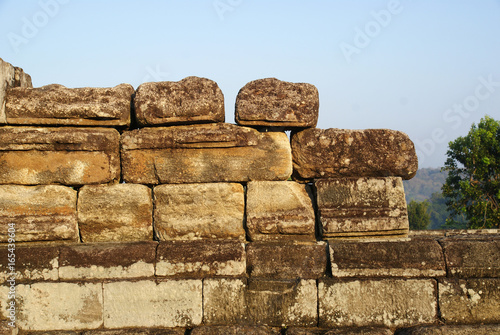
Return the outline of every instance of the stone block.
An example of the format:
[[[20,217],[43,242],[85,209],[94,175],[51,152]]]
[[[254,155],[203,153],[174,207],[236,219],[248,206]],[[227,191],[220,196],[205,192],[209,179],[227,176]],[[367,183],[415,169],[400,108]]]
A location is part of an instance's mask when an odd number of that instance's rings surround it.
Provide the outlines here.
[[[0,57],[0,124],[6,124],[5,107],[5,96],[7,90],[16,87],[32,87],[31,77],[27,74],[20,68],[12,66],[11,64],[4,61]]]
[[[114,182],[120,179],[119,133],[116,129],[92,128],[74,128],[70,127],[54,128],[8,127],[2,127],[0,131],[0,164],[3,168],[0,172],[0,184],[26,184],[30,185],[43,184],[60,184],[73,186]]]
[[[83,242],[135,241],[153,241],[153,206],[152,193],[151,189],[144,185],[130,184],[116,184],[114,185],[87,185],[82,187],[79,192],[78,203],[78,219],[81,237]]]
[[[398,131],[383,129],[349,130],[341,129],[323,129],[311,128],[293,134],[291,141],[293,158],[294,176],[299,179],[359,177],[378,177],[397,176],[406,179],[410,179],[415,175],[418,168],[418,161],[413,143],[406,134]]]
[[[292,171],[291,160],[291,151],[288,138],[284,132],[278,132],[260,133],[254,129],[223,123],[215,124],[151,128],[144,128],[123,133],[121,138],[122,148],[122,156],[123,178],[127,183],[154,184],[199,183],[220,182],[244,182],[252,180],[287,180],[290,176]]]
[[[135,282],[120,282],[104,283],[103,293],[104,299],[104,328],[159,327],[192,327],[202,323],[202,280],[171,280],[158,282],[143,280]]]
[[[162,185],[154,187],[154,199],[155,203],[154,216],[155,234],[159,240],[173,240],[214,239],[234,239],[245,240],[245,233],[243,225],[244,211],[244,192],[242,184],[218,183],[208,183],[206,184],[178,184]]]
[[[393,335],[393,333],[390,329],[373,327],[350,327],[348,328],[343,328],[335,329],[327,330],[329,329],[311,328],[290,328],[286,330],[286,335]]]
[[[103,330],[97,330],[85,331],[80,334],[82,335],[184,335],[186,331],[182,328],[178,328],[146,329],[139,329],[135,328],[133,329],[125,329]]]
[[[324,238],[376,236],[381,235],[392,235],[407,236],[409,227],[406,203],[402,180],[398,177],[381,177],[379,178],[356,178],[334,179],[320,179],[315,182],[318,210]]]
[[[164,241],[160,243],[157,250],[156,273],[157,276],[198,278],[222,276],[239,276],[241,277],[246,275],[246,263],[245,244],[240,241],[230,240],[194,240],[192,241]]]
[[[79,240],[76,212],[77,192],[69,187],[57,185],[31,186],[7,185],[0,185],[0,242],[9,242],[9,238],[14,238],[16,242],[45,241],[61,241],[65,240],[74,241]]]
[[[198,327],[192,330],[191,335],[222,335],[220,334],[229,335],[239,335],[243,334],[248,335],[277,335],[281,334],[280,329],[263,326],[240,326],[235,325],[231,326],[204,326]]]
[[[134,88],[128,84],[123,84],[110,88],[67,88],[61,85],[54,84],[36,88],[14,88],[7,91],[5,109],[7,123],[14,125],[33,125],[56,126],[62,125],[71,126],[129,126],[131,105]]]
[[[396,335],[500,335],[500,325],[486,325],[483,324],[479,325],[438,325],[418,326],[406,329],[402,329],[396,332]]]
[[[58,271],[59,265],[59,247],[56,245],[24,245],[16,244],[13,250],[8,244],[0,245],[0,259],[4,260],[0,265],[0,283],[3,283],[14,278],[16,283],[43,281],[54,281],[59,279]],[[9,255],[14,255],[15,264],[13,273],[8,263]]]
[[[305,185],[290,181],[252,181],[247,184],[246,224],[249,237],[252,241],[265,240],[263,241],[284,240],[315,240],[315,215],[311,199]]]
[[[229,325],[233,324],[244,325],[265,325],[273,327],[292,326],[313,326],[317,324],[317,292],[315,280],[282,281],[269,281],[251,280],[247,283],[245,279],[204,279],[204,298],[204,325]]]
[[[500,323],[500,279],[444,279],[439,282],[439,305],[442,318],[448,323],[468,324],[481,323]]]
[[[353,280],[349,281],[329,280],[321,280],[318,285],[319,309],[319,326],[324,327],[354,327],[373,326],[398,327],[437,322],[437,298],[436,283],[430,279],[419,280],[415,279],[385,279],[383,280]]]
[[[211,80],[192,76],[177,82],[168,81],[143,83],[137,89],[134,101],[135,110],[139,125],[146,126],[180,124],[193,123],[224,122],[225,118],[224,101],[224,96],[217,83]]]
[[[305,83],[294,83],[282,81],[275,78],[267,78],[253,81],[246,84],[239,92],[236,99],[235,112],[235,119],[238,124],[248,126],[270,126],[283,127],[288,129],[295,128],[304,128],[315,127],[318,119],[319,103],[319,96],[317,88],[313,85]]]
[[[60,247],[59,266],[59,275],[62,280],[105,279],[135,278],[154,277],[154,272],[155,254],[158,243],[152,241],[150,242],[106,243],[66,245]]]
[[[325,274],[327,263],[326,244],[323,242],[300,244],[264,242],[255,242],[247,244],[247,258],[249,273],[252,278],[285,279],[293,279],[297,278],[308,279],[315,279],[320,278]]]
[[[354,242],[333,242],[329,243],[332,274],[335,277],[442,277],[446,276],[446,265],[441,247],[438,242],[432,239],[421,238],[408,241],[352,243]]]

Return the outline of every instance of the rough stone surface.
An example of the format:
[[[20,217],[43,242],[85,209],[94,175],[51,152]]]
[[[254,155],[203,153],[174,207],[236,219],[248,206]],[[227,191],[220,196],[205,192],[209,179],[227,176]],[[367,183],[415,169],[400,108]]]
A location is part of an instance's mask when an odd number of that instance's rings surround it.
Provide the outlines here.
[[[105,330],[97,330],[85,331],[80,334],[82,335],[184,335],[186,330],[179,328],[172,328],[170,329],[166,328],[161,329],[127,329]]]
[[[169,280],[160,282],[148,281],[104,283],[104,328],[149,327],[188,327],[202,324],[202,280]]]
[[[322,242],[303,244],[290,244],[267,242],[255,242],[247,244],[247,258],[249,273],[252,278],[287,279],[297,278],[310,279],[316,279],[322,277],[325,273],[327,263],[326,244]]]
[[[283,281],[267,281],[249,280],[248,285],[244,279],[204,279],[204,298],[204,324],[209,325],[232,324],[248,325],[287,326],[312,326],[317,324],[317,290],[315,280]]]
[[[193,77],[187,77],[180,81],[176,82],[167,81],[161,82],[150,82],[142,84],[138,87],[134,100],[135,110],[139,124],[143,126],[160,125],[166,125],[184,123],[224,122],[225,118],[224,101],[223,94],[216,82],[205,78]]]
[[[90,128],[74,128],[70,127],[58,128],[4,127],[0,129],[0,184],[61,184],[74,186],[79,185],[106,183],[120,180],[119,132],[114,129]]]
[[[408,235],[409,226],[406,203],[402,180],[398,177],[381,177],[377,178],[355,178],[333,179],[320,179],[315,182],[320,221],[323,229],[324,238],[347,236],[396,235]]]
[[[407,329],[403,329],[397,332],[396,331],[396,335],[500,335],[500,325],[483,325],[452,325],[430,326],[420,326],[414,327]]]
[[[144,185],[130,184],[116,184],[114,185],[87,185],[81,188],[79,192],[78,203],[78,219],[81,237],[83,242],[135,241],[151,241],[153,238],[153,224],[152,220],[153,210],[153,206],[152,193],[151,189]]]
[[[12,66],[11,64],[4,61],[0,57],[0,124],[6,124],[5,107],[5,96],[7,90],[16,87],[32,87],[31,77],[27,74],[20,68]]]
[[[384,129],[349,130],[341,129],[322,129],[312,128],[293,134],[291,142],[293,158],[294,176],[300,179],[325,178],[360,177],[377,177],[398,176],[404,179],[410,179],[415,175],[418,168],[418,162],[413,142],[402,132]]]
[[[315,215],[311,199],[308,193],[305,185],[290,181],[252,181],[247,184],[247,209],[246,214],[248,235],[252,241],[263,240],[315,240]]]
[[[500,279],[470,279],[466,280],[460,279],[443,279],[439,284],[439,305],[441,313],[441,317],[448,323],[459,323],[463,324],[478,323],[500,323]]]
[[[260,133],[253,129],[224,123],[216,124],[151,128],[145,128],[122,133],[122,157],[123,177],[126,182],[143,184],[229,182],[244,182],[252,180],[287,180],[290,176],[292,171],[291,160],[291,151],[288,138],[284,132],[278,132]]]
[[[275,78],[267,78],[253,81],[246,84],[239,92],[236,99],[235,112],[235,119],[238,124],[250,126],[273,126],[289,128],[297,128],[315,127],[318,119],[319,103],[319,96],[317,88],[313,85],[305,83],[294,83],[282,81]]]
[[[129,84],[123,84],[110,88],[67,88],[61,85],[54,84],[36,88],[14,88],[7,91],[5,109],[7,124],[26,125],[59,125],[82,126],[130,126],[131,99],[135,89]]]
[[[155,253],[158,242],[149,242],[109,243],[66,245],[60,247],[59,268],[59,275],[62,280],[130,278],[154,277],[154,271]]]
[[[339,329],[331,330],[325,333],[325,335],[393,335],[393,332],[389,329],[384,328],[368,327],[361,327],[359,328],[351,328]]]
[[[11,233],[15,235],[15,242],[44,241],[58,241],[65,240],[76,241],[79,239],[78,234],[78,229],[76,217],[76,210],[77,192],[69,187],[55,185],[33,186],[5,185],[0,185],[0,242],[9,242],[9,229],[11,229]]]
[[[9,250],[9,244],[0,245],[0,259],[6,260],[0,263],[0,283],[3,283],[7,280],[15,279],[16,283],[43,281],[54,281],[59,279],[58,273],[59,261],[59,247],[52,245],[16,245],[14,250]],[[15,257],[15,278],[12,273],[7,261],[12,253]]]
[[[381,277],[388,276],[411,277],[442,277],[446,276],[446,267],[442,250],[438,242],[432,239],[426,239],[422,238],[409,241],[352,243],[354,242],[333,242],[329,244],[332,273],[334,277]]]
[[[180,184],[162,185],[154,187],[154,195],[155,203],[154,216],[155,234],[159,240],[189,240],[206,238],[225,239],[245,239],[245,232],[243,227],[244,209],[244,193],[242,184],[216,183],[206,184]]]
[[[245,244],[239,241],[229,240],[196,240],[192,241],[165,241],[160,243],[157,250],[156,276],[182,277],[197,278],[223,276],[245,276],[246,272],[246,263]]]
[[[280,331],[279,329],[262,326],[201,326],[203,327],[198,327],[192,330],[191,335],[222,335],[220,334],[229,335],[239,335],[243,334],[248,335],[279,335]]]
[[[342,327],[381,326],[392,327],[409,326],[436,322],[437,316],[436,283],[432,280],[426,279],[420,280],[412,279],[408,280],[400,279],[387,279],[383,280],[354,280],[350,281],[324,280],[320,281],[318,286],[319,306],[319,326],[324,327]]]

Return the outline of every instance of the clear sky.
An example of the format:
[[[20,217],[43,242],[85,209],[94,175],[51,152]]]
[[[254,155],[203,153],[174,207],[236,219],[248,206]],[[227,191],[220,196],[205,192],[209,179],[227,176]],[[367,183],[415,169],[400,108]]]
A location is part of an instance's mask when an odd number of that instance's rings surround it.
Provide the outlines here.
[[[135,87],[146,81],[175,81],[193,75],[215,80],[225,95],[226,122],[234,122],[234,102],[239,89],[251,80],[272,77],[287,81],[311,83],[318,88],[320,96],[319,128],[345,128],[349,129],[386,128],[404,131],[415,142],[421,167],[439,167],[443,165],[448,142],[467,133],[471,125],[485,115],[500,119],[500,0],[376,0],[270,1],[252,0],[163,1],[25,0],[0,0],[0,57],[16,66],[21,67],[32,76],[34,86],[56,83],[71,87],[106,87],[128,82]]]

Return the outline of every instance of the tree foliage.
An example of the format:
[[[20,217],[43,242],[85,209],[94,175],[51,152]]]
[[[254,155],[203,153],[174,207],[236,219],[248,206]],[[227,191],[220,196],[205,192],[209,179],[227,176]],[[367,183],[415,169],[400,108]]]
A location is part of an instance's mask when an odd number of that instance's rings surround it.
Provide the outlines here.
[[[408,204],[408,213],[409,225],[411,230],[424,230],[429,228],[430,222],[430,215],[428,211],[429,203],[427,200],[421,202],[413,200]]]

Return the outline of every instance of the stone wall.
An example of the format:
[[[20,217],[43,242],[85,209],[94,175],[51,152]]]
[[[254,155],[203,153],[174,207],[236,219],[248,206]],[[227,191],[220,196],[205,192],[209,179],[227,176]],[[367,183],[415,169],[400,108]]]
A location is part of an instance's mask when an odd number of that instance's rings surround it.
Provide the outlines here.
[[[414,145],[405,133],[384,129],[350,130],[316,128],[319,105],[318,91],[313,85],[283,82],[273,78],[251,81],[239,91],[234,112],[237,125],[224,123],[224,96],[215,81],[191,76],[178,82],[144,83],[136,89],[124,83],[113,88],[67,88],[56,84],[32,89],[30,76],[0,59],[0,332],[26,334],[475,334],[500,334],[500,238],[497,231],[409,233],[402,179],[412,178],[418,169]]]

